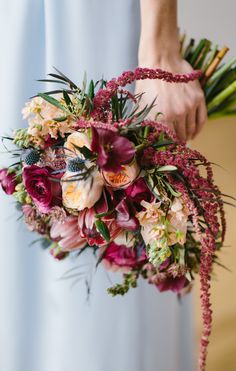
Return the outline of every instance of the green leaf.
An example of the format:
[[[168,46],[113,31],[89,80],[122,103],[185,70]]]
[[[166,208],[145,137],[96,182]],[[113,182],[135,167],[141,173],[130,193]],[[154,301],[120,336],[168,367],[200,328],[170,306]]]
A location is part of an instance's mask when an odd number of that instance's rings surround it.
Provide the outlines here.
[[[58,122],[62,122],[67,120],[67,116],[60,116],[62,117],[53,118],[54,121]]]
[[[68,106],[69,110],[72,111],[72,102],[68,94],[64,89],[63,92],[63,97],[67,106]]]
[[[99,219],[99,220],[96,221],[95,224],[97,230],[108,243],[110,240],[110,234],[108,229],[106,225],[103,221]]]
[[[104,217],[110,215],[114,212],[114,208],[113,210],[110,210],[106,212],[100,213],[95,215],[96,218],[99,218]]]
[[[154,180],[152,176],[150,175],[149,175],[145,177],[146,182],[148,186],[148,187],[150,190],[159,201],[161,199],[159,190],[158,189],[157,184],[154,183]]]
[[[92,151],[88,148],[86,146],[80,147],[74,144],[73,143],[74,148],[81,152],[82,153],[86,159],[93,159],[95,157]]]
[[[55,79],[39,79],[36,81],[41,82],[54,83],[58,83],[62,84],[67,85],[64,81]]]
[[[56,68],[54,66],[54,68],[59,75],[59,79],[63,80],[69,84],[69,85],[75,89],[77,89],[77,87],[75,83],[69,79],[69,78]]]
[[[92,100],[94,97],[94,83],[92,79],[89,84],[88,91],[88,97]]]
[[[176,171],[177,169],[177,167],[172,165],[165,165],[167,166],[162,166],[157,169],[158,172],[163,172]]]
[[[48,95],[43,93],[39,93],[38,96],[42,97],[43,99],[51,104],[64,111],[67,111],[66,107],[65,107],[56,99]]]
[[[181,195],[181,193],[174,190],[170,184],[168,182],[164,181],[164,178],[163,181],[172,195],[175,197],[180,197]]]

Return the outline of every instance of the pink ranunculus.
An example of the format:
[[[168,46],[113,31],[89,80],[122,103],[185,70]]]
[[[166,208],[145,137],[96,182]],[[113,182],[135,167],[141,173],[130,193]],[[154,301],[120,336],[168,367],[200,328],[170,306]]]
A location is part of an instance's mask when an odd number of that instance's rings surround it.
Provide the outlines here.
[[[139,250],[136,248],[130,248],[123,245],[118,245],[114,242],[111,242],[105,250],[103,257],[103,262],[106,268],[113,271],[121,270],[124,271],[128,271],[144,263],[147,259],[146,254],[144,248],[140,254]]]
[[[2,187],[2,188],[6,194],[10,195],[14,193],[15,191],[16,183],[15,179],[15,175],[14,173],[10,173],[7,171],[9,170],[4,168],[0,170],[0,183]]]
[[[26,190],[32,199],[36,206],[40,212],[45,213],[49,212],[54,204],[58,204],[60,200],[61,196],[61,187],[55,176],[55,181],[50,179],[54,177],[50,172],[50,168],[42,168],[35,165],[31,165],[33,166],[28,166],[24,168],[23,173],[23,180]]]
[[[156,285],[160,292],[167,291],[171,290],[172,291],[176,293],[180,293],[189,283],[189,282],[185,276],[182,276],[178,277],[167,277],[161,282],[157,284]]]

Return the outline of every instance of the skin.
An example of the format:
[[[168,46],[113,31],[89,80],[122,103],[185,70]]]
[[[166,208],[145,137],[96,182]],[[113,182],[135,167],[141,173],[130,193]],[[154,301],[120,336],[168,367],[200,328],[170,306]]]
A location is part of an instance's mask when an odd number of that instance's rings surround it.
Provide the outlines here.
[[[189,63],[183,60],[179,52],[179,37],[177,21],[177,0],[140,0],[141,12],[141,32],[139,46],[139,53],[138,58],[140,67],[159,68],[175,73],[188,73],[193,70]],[[136,82],[136,93],[145,92],[143,99],[143,105],[150,104],[156,96],[156,108],[151,115],[151,118],[155,118],[157,111],[163,114],[158,117],[158,121],[162,122],[175,131],[179,139],[185,141],[192,139],[201,131],[207,119],[207,112],[204,94],[198,81],[191,82],[187,84],[172,84],[157,80],[145,80]]]

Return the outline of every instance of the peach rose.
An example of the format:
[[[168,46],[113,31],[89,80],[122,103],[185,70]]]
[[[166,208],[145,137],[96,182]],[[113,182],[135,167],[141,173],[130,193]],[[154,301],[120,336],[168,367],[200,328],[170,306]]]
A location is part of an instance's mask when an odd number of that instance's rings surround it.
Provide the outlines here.
[[[103,171],[103,176],[107,185],[111,186],[111,187],[119,189],[120,188],[125,188],[129,186],[138,176],[140,172],[140,168],[135,160],[131,165],[123,165],[122,167],[122,171],[114,173],[112,172]]]

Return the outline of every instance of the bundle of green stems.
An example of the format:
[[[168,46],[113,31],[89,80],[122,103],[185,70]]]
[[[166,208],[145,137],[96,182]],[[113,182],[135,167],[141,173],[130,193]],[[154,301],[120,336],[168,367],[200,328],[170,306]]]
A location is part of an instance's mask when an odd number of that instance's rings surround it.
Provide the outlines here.
[[[202,39],[198,42],[193,38],[187,40],[186,34],[182,34],[180,41],[180,48],[182,56],[191,64],[193,68],[202,70],[203,74],[200,80],[206,99],[208,114],[210,118],[236,114],[236,57],[232,58],[229,60],[225,61],[225,57],[230,48],[225,46],[220,48],[208,39]]]

